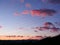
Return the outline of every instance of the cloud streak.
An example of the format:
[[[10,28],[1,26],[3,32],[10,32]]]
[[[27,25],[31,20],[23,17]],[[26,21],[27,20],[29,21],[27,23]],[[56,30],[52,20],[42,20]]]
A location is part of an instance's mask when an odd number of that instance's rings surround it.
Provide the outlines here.
[[[20,13],[25,15],[30,13],[29,12],[28,10],[27,10],[24,10],[24,11]]]
[[[29,14],[29,13],[33,16],[43,16],[41,17],[50,16],[54,16],[52,15],[56,13],[56,11],[52,9],[41,9],[39,10],[29,10],[31,11],[26,10],[21,13],[24,14]]]
[[[37,16],[44,16],[42,17],[49,16],[54,16],[52,15],[56,13],[56,11],[52,9],[41,9],[39,10],[32,10],[31,13],[32,16],[36,15]]]
[[[56,31],[60,30],[60,28],[56,28],[54,24],[50,22],[45,22],[43,26],[44,27],[36,27],[33,29],[41,31],[48,30],[50,30],[52,32],[58,32]]]
[[[27,30],[25,31],[30,30],[31,30],[31,29],[35,31],[33,32],[37,32],[46,30],[50,30],[52,32],[58,32],[60,29],[60,28],[57,28],[53,23],[49,22],[45,22],[42,27],[38,26],[39,27],[29,28],[19,28],[19,30]]]
[[[40,16],[41,17],[52,16],[56,13],[57,13],[55,10],[51,9],[42,9],[36,10],[37,9],[33,10],[23,10],[22,12],[18,13],[19,12],[14,13],[15,16],[22,15],[26,15],[31,14],[31,16]]]
[[[60,0],[48,0],[49,3],[56,4],[60,4]]]

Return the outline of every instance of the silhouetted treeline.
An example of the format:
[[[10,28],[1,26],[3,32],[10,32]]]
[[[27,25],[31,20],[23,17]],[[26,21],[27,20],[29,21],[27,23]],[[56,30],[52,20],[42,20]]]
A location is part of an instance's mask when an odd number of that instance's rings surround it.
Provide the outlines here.
[[[21,45],[23,44],[26,45],[24,44],[29,45],[41,45],[39,44],[44,45],[60,45],[60,35],[57,36],[52,38],[50,37],[46,38],[42,40],[0,40],[0,45],[4,44],[2,45],[6,44],[4,45],[14,44],[18,44],[16,45],[20,44],[18,45],[22,44]]]

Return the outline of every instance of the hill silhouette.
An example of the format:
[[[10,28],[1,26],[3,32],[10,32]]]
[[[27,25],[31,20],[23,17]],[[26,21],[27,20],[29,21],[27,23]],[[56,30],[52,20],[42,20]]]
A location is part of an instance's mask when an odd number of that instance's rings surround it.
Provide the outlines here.
[[[42,40],[0,40],[0,45],[4,44],[2,45],[14,44],[18,44],[16,45],[20,44],[18,45],[22,44],[21,45],[23,44],[26,45],[24,44],[29,45],[40,45],[40,44],[44,45],[42,44],[47,45],[59,45],[60,43],[60,35],[59,35],[55,37],[50,38],[52,37],[48,37]]]

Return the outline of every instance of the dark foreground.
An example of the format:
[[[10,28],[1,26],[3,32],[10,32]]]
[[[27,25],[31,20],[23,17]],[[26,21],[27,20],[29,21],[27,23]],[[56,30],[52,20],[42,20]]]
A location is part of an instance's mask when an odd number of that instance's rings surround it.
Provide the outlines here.
[[[19,44],[23,45],[27,44],[25,45],[60,45],[60,35],[52,38],[49,37],[42,40],[0,40],[0,45],[9,45],[10,43],[10,45],[14,44],[21,45]]]

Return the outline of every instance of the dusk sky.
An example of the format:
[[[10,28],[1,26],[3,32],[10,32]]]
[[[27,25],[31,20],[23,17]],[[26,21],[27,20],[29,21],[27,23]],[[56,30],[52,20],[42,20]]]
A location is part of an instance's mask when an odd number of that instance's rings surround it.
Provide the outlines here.
[[[60,0],[0,0],[0,35],[16,35],[31,36],[55,36],[60,34]]]

